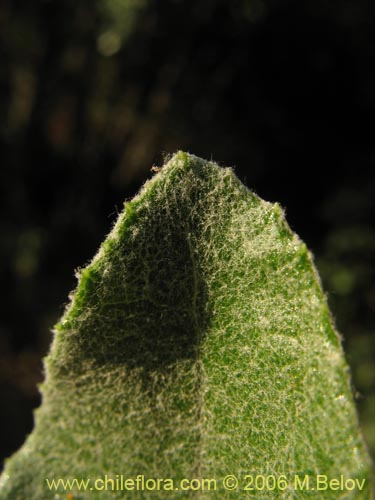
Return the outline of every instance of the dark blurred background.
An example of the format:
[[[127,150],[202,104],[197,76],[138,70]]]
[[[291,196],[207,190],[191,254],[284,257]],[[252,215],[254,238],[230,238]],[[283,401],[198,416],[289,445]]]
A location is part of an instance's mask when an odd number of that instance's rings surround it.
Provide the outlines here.
[[[374,172],[375,154],[375,1],[361,0],[91,0],[4,0],[0,1],[0,275],[1,284],[0,347],[0,459],[18,449],[33,426],[32,409],[40,404],[37,385],[43,378],[41,359],[51,342],[50,330],[65,308],[69,291],[75,287],[74,269],[87,264],[110,229],[125,200],[134,195],[145,179],[151,177],[150,166],[162,164],[164,155],[181,149],[234,168],[238,176],[264,199],[281,203],[286,209],[288,222],[314,253],[351,369],[361,424],[371,453],[375,450],[374,338],[371,328],[375,304],[373,269],[375,243],[372,213],[375,190]]]

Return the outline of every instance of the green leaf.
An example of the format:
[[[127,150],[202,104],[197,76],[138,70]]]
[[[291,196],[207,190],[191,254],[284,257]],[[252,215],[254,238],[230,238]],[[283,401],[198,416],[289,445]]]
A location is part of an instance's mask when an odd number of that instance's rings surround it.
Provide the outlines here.
[[[0,498],[13,500],[65,498],[63,489],[49,491],[46,479],[77,479],[112,477],[173,478],[176,482],[181,479],[208,478],[217,479],[217,491],[100,491],[100,498],[196,498],[317,499],[370,499],[369,459],[358,426],[347,367],[312,258],[305,245],[289,229],[280,206],[267,203],[248,190],[236,177],[232,170],[179,151],[125,208],[113,229],[90,264],[82,272],[72,300],[56,329],[53,344],[45,362],[46,378],[41,388],[43,403],[35,413],[35,428],[22,448],[8,460],[1,481]],[[343,477],[365,481],[363,489],[314,491],[317,473],[332,479]],[[286,475],[289,487],[243,491],[251,475]],[[240,480],[237,490],[225,491],[222,479],[232,473]],[[295,491],[295,476],[302,482],[306,474],[310,477],[310,490]],[[93,492],[74,489],[74,498],[97,498]]]

